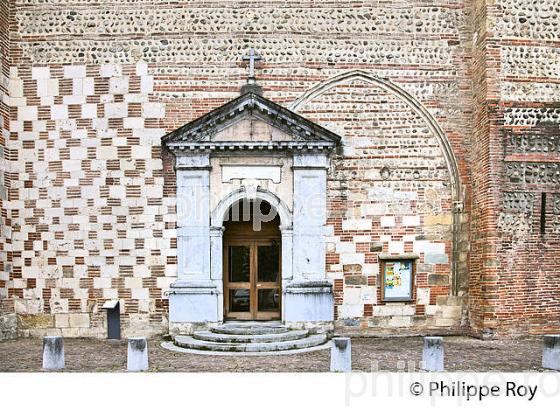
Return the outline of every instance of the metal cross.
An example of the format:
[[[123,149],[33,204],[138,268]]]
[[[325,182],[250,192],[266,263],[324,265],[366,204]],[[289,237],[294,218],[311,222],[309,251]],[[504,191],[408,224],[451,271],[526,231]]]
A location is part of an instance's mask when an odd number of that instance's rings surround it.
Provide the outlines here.
[[[254,83],[255,79],[255,61],[259,61],[263,58],[260,56],[255,54],[254,49],[250,48],[249,52],[249,56],[243,56],[243,61],[249,61],[249,71],[248,82],[250,83]]]

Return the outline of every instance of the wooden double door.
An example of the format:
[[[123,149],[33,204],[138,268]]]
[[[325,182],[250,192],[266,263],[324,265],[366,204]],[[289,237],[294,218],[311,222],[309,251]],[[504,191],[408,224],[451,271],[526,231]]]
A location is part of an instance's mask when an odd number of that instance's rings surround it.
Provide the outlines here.
[[[227,239],[224,243],[224,308],[225,318],[241,320],[272,320],[281,318],[281,252],[279,241],[275,239]]]

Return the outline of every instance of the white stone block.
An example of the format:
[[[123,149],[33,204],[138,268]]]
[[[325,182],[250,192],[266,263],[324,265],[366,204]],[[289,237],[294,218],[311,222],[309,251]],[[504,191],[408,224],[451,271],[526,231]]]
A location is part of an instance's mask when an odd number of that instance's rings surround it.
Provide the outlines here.
[[[100,66],[100,76],[103,77],[114,77],[121,76],[122,74],[122,68],[120,65],[114,64],[105,64]]]
[[[165,116],[165,105],[161,103],[143,103],[142,106],[142,117],[145,118],[164,118]]]
[[[140,80],[140,89],[141,93],[151,93],[153,92],[154,82],[154,78],[151,76],[142,76]]]
[[[111,283],[111,278],[101,277],[94,277],[93,280],[94,288],[98,289],[102,289],[111,288],[112,284]]]
[[[390,241],[388,245],[388,252],[391,254],[403,254],[404,252],[404,242],[396,241]]]
[[[148,358],[148,343],[147,338],[143,337],[136,338],[128,338],[127,363],[127,370],[132,372],[141,371],[146,371],[149,369]]]
[[[405,226],[419,226],[420,224],[420,216],[403,216],[402,219],[402,225]]]
[[[139,128],[144,128],[144,119],[142,118],[133,118],[127,117],[129,118],[124,118],[123,123],[123,127],[126,128],[134,129]]]
[[[430,299],[430,289],[428,288],[417,288],[417,299],[416,303],[419,305],[429,305]]]
[[[12,98],[6,95],[4,95],[2,101],[7,105],[13,107],[22,107],[27,105],[27,98],[25,97],[16,97]]]
[[[433,243],[429,241],[425,240],[420,240],[413,243],[413,253],[424,253],[445,254],[445,243]]]
[[[412,317],[410,316],[393,316],[389,320],[388,319],[387,326],[395,328],[408,327],[412,326]]]
[[[50,370],[57,370],[65,368],[65,359],[63,341],[62,337],[58,336],[45,336],[43,339],[43,369]]]
[[[545,335],[543,338],[544,347],[543,345],[542,368],[560,371],[560,335]]]
[[[37,120],[38,116],[38,110],[36,106],[28,106],[24,107],[18,107],[17,111],[17,115],[18,121],[33,121]]]
[[[75,314],[70,314],[69,317],[69,323],[70,327],[83,328],[88,328],[90,325],[90,321],[89,314],[85,313],[77,313]]]
[[[140,94],[136,93],[130,94],[130,93],[124,95],[124,101],[128,103],[144,103],[149,102],[149,99],[148,94]]]
[[[131,295],[133,299],[148,300],[149,298],[149,289],[145,288],[135,288],[131,289]]]
[[[375,304],[376,302],[377,288],[372,286],[363,286],[361,292],[361,301],[364,303],[371,304]]]
[[[341,254],[340,257],[340,263],[344,265],[355,264],[363,264],[365,260],[365,255],[361,253],[350,253],[346,254]]]
[[[128,77],[114,77],[109,79],[109,92],[112,94],[124,94],[128,93],[129,84],[129,80]]]
[[[83,89],[82,91],[84,96],[93,95],[95,94],[95,85],[94,78],[89,77],[83,79],[83,84],[82,82]]]
[[[69,315],[67,314],[55,314],[55,327],[60,328],[65,328],[69,327]]]
[[[48,96],[58,96],[59,94],[59,80],[57,79],[51,79],[49,80],[48,81]]]
[[[371,230],[372,228],[372,221],[369,219],[350,219],[346,220],[342,220],[342,230]]]
[[[353,242],[356,243],[367,243],[371,242],[371,236],[369,235],[354,235],[353,238]]]
[[[144,61],[138,61],[136,65],[136,75],[139,76],[146,76],[148,73],[148,63]]]
[[[362,300],[361,299],[361,288],[357,287],[345,287],[344,292],[344,304],[348,304],[353,305],[361,304]]]
[[[76,78],[85,78],[86,76],[86,67],[81,65],[71,65],[69,66],[64,66],[64,77],[73,79]]]
[[[352,242],[340,242],[336,243],[335,248],[337,253],[352,253],[356,251],[355,244]]]
[[[351,372],[352,368],[351,351],[351,339],[347,337],[334,337],[331,342],[331,349],[330,372]]]
[[[50,107],[51,111],[51,119],[55,120],[59,120],[68,119],[68,106],[64,105],[53,105]]]
[[[31,72],[32,70],[32,79],[37,80],[42,79],[46,79],[50,78],[50,68],[48,67],[32,67]]]
[[[8,82],[8,93],[10,97],[24,97],[24,84],[23,80],[17,79],[10,79]]]
[[[49,94],[48,85],[50,80],[48,79],[38,79],[37,82],[37,96],[40,97],[45,97],[49,96]]]
[[[363,306],[362,304],[358,305],[348,305],[344,304],[344,305],[339,306],[339,318],[342,319],[358,318],[363,316]]]
[[[363,204],[361,207],[361,213],[363,216],[370,215],[384,215],[386,212],[386,204],[384,203],[375,203],[371,204]]]
[[[367,275],[377,275],[379,272],[379,264],[367,264],[367,263],[362,265],[362,273],[366,274]]]
[[[444,358],[443,337],[425,337],[424,342],[422,362],[422,369],[426,371],[436,372],[440,372],[444,371]]]
[[[72,95],[68,96],[63,96],[63,104],[66,105],[82,105],[86,103],[86,96],[82,95]]]
[[[132,289],[137,288],[142,288],[142,278],[132,277],[126,277],[125,280],[125,287]]]
[[[105,117],[108,118],[124,118],[128,116],[128,108],[126,103],[109,103],[105,104]]]
[[[97,104],[85,104],[81,106],[82,114],[82,118],[88,118],[92,119],[97,118]]]
[[[395,225],[395,218],[392,216],[384,216],[380,217],[380,226],[383,227],[394,227]]]

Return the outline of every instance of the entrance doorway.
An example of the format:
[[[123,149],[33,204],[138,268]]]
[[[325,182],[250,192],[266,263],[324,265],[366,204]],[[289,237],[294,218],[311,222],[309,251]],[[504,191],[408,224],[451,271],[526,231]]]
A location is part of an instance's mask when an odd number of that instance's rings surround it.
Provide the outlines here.
[[[281,255],[279,223],[279,218],[272,207],[265,201],[254,202],[244,201],[231,208],[228,219],[224,224],[225,228],[224,235],[224,315],[225,319],[250,320],[270,320],[281,319]]]

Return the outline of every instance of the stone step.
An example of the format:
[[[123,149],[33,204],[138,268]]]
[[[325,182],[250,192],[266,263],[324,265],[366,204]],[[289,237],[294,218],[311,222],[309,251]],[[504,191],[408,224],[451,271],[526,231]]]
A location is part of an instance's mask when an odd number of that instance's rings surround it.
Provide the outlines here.
[[[301,339],[308,336],[308,331],[304,330],[291,330],[286,332],[278,333],[252,334],[238,334],[218,333],[211,331],[200,331],[194,332],[193,337],[194,339],[222,343],[261,343],[278,342]]]
[[[210,329],[214,333],[233,335],[250,335],[273,334],[287,333],[289,330],[281,324],[275,325],[268,324],[264,325],[254,324],[225,324],[217,326]]]
[[[308,336],[300,339],[276,342],[258,343],[260,342],[248,343],[232,343],[214,342],[196,339],[191,336],[179,335],[175,337],[174,342],[177,346],[190,349],[229,352],[263,352],[282,351],[296,349],[302,349],[317,346],[323,344],[327,341],[327,335],[322,334]]]

